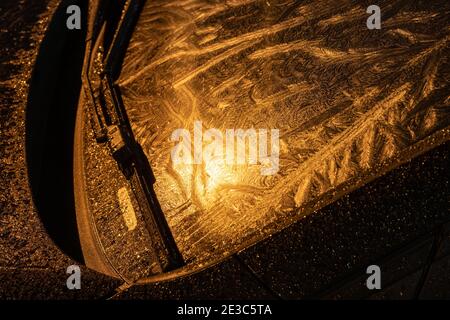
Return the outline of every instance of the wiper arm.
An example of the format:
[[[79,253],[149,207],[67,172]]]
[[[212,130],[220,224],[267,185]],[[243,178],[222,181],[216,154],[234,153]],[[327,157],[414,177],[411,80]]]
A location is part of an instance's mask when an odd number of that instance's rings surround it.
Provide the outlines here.
[[[169,271],[184,265],[184,261],[179,251],[161,208],[153,188],[155,178],[147,158],[141,147],[135,138],[120,95],[120,88],[113,84],[114,76],[118,70],[141,7],[145,1],[138,0],[126,2],[124,13],[118,24],[118,28],[109,47],[108,53],[105,57],[103,44],[105,40],[107,20],[102,21],[102,26],[94,46],[91,51],[91,57],[89,67],[84,74],[84,86],[85,94],[89,97],[88,108],[91,123],[97,143],[107,144],[110,153],[117,163],[120,169],[130,183],[139,206],[145,218],[146,228],[152,240],[152,246],[157,256],[162,270]],[[109,17],[103,12],[102,17]]]

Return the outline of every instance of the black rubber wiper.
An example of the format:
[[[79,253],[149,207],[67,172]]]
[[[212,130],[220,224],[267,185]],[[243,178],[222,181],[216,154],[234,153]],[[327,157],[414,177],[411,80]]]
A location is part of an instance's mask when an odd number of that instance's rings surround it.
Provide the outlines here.
[[[152,240],[152,246],[156,253],[162,270],[167,271],[175,269],[185,264],[174,240],[153,188],[155,178],[147,158],[140,145],[135,139],[120,93],[120,88],[114,84],[114,80],[118,75],[125,51],[145,0],[130,0],[121,6],[110,1],[100,1],[96,24],[97,36],[88,58],[87,69],[83,74],[84,90],[89,99],[88,106],[88,112],[97,143],[107,144],[111,155],[116,161],[120,169],[130,183],[139,206],[144,214],[146,227]],[[116,13],[124,12],[121,16]]]

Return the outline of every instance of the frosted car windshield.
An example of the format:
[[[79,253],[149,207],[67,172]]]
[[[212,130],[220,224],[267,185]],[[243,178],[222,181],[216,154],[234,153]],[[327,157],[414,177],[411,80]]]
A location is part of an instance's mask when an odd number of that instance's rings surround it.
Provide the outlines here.
[[[134,135],[146,154],[156,178],[155,191],[180,252],[187,261],[200,261],[226,255],[273,232],[310,213],[444,139],[449,123],[449,51],[450,30],[447,18],[438,6],[415,2],[389,1],[383,14],[383,25],[379,31],[366,28],[366,7],[353,1],[196,1],[148,1],[143,9],[127,50],[120,76],[117,80]],[[233,137],[234,147],[227,145],[227,133],[239,131],[243,133],[245,161],[238,163],[238,134]],[[173,151],[178,147],[189,152],[185,161],[173,162]],[[227,158],[227,150],[233,152],[234,162],[220,161]],[[262,174],[262,168],[276,168],[272,174]],[[259,145],[252,159],[251,144]],[[267,149],[264,158],[259,152],[264,144]],[[214,152],[209,148],[214,139]],[[277,159],[269,158],[278,152]]]

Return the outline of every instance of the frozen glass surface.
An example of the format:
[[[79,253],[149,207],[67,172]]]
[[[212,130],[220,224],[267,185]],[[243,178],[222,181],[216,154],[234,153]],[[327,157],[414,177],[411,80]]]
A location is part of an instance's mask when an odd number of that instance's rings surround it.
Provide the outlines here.
[[[378,1],[382,13],[381,30],[369,30],[365,23],[369,16],[363,3],[349,0],[283,1],[178,1],[147,1],[129,46],[118,83],[137,139],[146,153],[156,176],[155,190],[181,252],[187,260],[226,255],[245,243],[254,241],[323,205],[431,146],[449,138],[449,77],[450,1]],[[211,160],[196,164],[173,164],[170,154],[176,143],[170,139],[175,129],[187,129],[192,137],[195,121],[201,121],[203,132],[214,127],[225,136],[226,129],[279,129],[279,169],[275,175],[261,175],[262,162],[231,165]]]

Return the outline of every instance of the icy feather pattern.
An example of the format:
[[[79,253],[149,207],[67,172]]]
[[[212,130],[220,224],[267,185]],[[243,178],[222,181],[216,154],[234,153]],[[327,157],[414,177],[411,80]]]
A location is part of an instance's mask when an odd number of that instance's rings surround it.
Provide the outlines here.
[[[450,94],[449,79],[450,1],[378,1],[382,14],[381,30],[367,30],[366,23],[368,2],[344,0],[286,1],[230,1],[147,1],[130,43],[121,75],[117,82],[121,87],[134,132],[148,157],[156,177],[155,189],[178,245],[185,258],[200,261],[213,255],[221,256],[280,228],[360,185],[386,170],[419,153],[430,145],[448,139]],[[195,120],[201,120],[206,129],[249,128],[280,129],[280,170],[273,176],[260,176],[258,166],[215,166],[210,164],[174,166],[169,154],[174,145],[170,138],[174,129],[185,128],[191,131]]]

